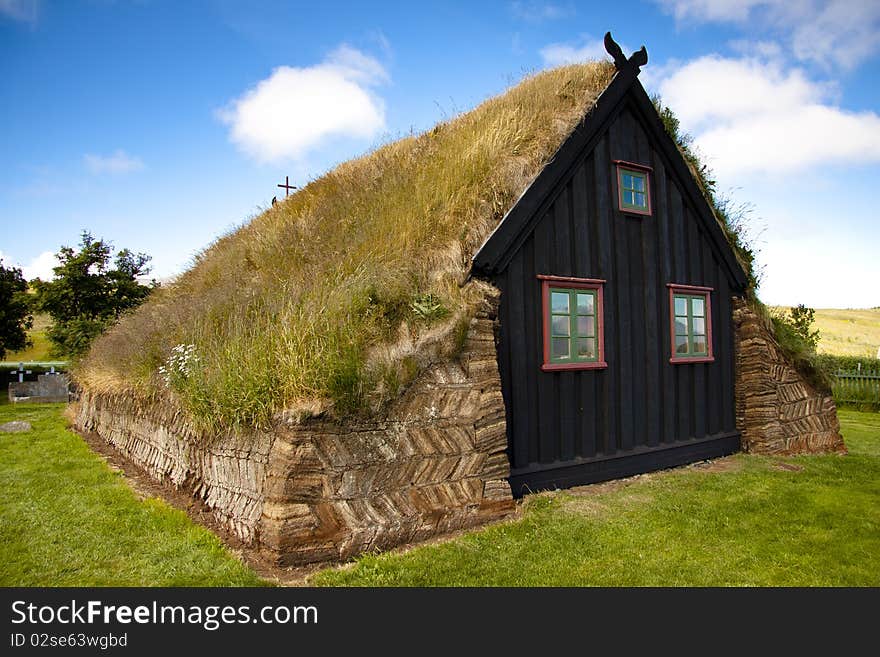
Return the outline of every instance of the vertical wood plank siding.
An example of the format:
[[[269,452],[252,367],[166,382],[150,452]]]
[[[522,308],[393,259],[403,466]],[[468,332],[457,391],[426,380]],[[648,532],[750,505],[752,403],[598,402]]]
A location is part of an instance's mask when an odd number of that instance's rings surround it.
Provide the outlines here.
[[[735,451],[738,445],[734,413],[733,331],[731,321],[731,288],[724,269],[663,154],[654,147],[634,105],[624,104],[605,132],[582,155],[540,209],[540,221],[493,282],[502,290],[498,358],[505,401],[514,494],[520,495],[533,489],[599,480]],[[542,372],[541,286],[537,274],[605,279],[605,370]],[[667,282],[712,287],[713,363],[671,364]],[[625,160],[651,166],[652,216],[623,215],[617,207],[613,160]]]

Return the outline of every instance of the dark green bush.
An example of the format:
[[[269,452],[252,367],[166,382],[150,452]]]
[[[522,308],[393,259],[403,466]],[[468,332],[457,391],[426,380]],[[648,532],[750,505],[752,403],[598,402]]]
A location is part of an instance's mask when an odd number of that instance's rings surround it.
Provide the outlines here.
[[[849,372],[858,371],[861,365],[861,371],[872,371],[880,373],[880,359],[846,355],[819,354],[816,359],[818,365],[831,376],[839,371]]]

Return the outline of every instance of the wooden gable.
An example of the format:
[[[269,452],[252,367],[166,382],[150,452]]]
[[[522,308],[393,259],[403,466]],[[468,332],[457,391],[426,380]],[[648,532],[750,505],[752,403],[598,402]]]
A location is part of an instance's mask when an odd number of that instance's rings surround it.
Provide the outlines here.
[[[612,159],[637,159],[638,144],[647,138],[680,189],[682,196],[694,210],[694,217],[708,238],[715,254],[723,263],[732,288],[742,292],[747,287],[748,277],[677,146],[667,132],[651,100],[638,80],[638,67],[630,66],[617,72],[590,112],[580,122],[473,257],[472,271],[475,276],[490,278],[507,266],[513,254],[534,230],[543,213],[553,202],[577,168],[624,113],[624,122],[638,128],[644,135],[618,133],[611,136],[620,147],[613,150]],[[614,157],[618,153],[629,153],[630,157]],[[610,167],[606,173],[612,176]]]

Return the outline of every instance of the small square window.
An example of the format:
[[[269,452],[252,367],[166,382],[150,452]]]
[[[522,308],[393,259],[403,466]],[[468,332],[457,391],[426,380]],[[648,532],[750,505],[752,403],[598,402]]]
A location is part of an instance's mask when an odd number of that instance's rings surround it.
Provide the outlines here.
[[[578,293],[577,297],[578,299],[578,314],[591,315],[594,313],[594,304],[595,294],[589,293]]]
[[[711,338],[711,307],[710,300],[711,288],[669,284],[670,296],[670,310],[671,354],[670,361],[674,363],[695,362],[708,362],[713,361]]]
[[[577,316],[577,335],[583,337],[592,337],[594,334],[594,328],[595,318],[591,316]]]
[[[644,166],[622,161],[615,161],[617,168],[617,174],[619,207],[622,212],[646,215],[651,215],[650,192],[650,168]]]
[[[570,342],[569,338],[556,338],[554,337],[552,341],[552,347],[551,358],[558,361],[569,359],[570,354],[569,350]]]
[[[541,275],[543,296],[544,332],[544,354],[542,371],[594,369],[607,367],[603,357],[602,281],[591,279],[579,279]]]
[[[551,312],[556,313],[569,314],[569,303],[570,297],[567,292],[555,291],[551,295]]]
[[[570,336],[570,320],[569,315],[565,315],[561,316],[557,315],[553,315],[552,320],[552,336]]]
[[[647,211],[648,207],[645,192],[647,174],[630,171],[621,168],[621,188],[623,199],[622,204],[624,208]]]

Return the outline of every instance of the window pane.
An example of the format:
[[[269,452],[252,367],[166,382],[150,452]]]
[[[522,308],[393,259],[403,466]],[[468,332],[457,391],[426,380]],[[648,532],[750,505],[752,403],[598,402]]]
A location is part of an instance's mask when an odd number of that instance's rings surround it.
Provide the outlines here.
[[[633,189],[633,175],[626,173],[622,173],[623,185],[623,189]]]
[[[592,294],[577,293],[577,313],[582,314],[590,315],[594,314],[594,299]]]
[[[677,316],[687,316],[687,302],[686,298],[676,296],[674,299],[674,314]]]
[[[692,314],[695,316],[704,316],[704,300],[700,298],[691,298]]]
[[[634,204],[633,193],[634,192],[628,191],[624,191],[623,194],[623,200],[624,204],[632,205]]]
[[[675,335],[687,335],[688,332],[687,327],[687,317],[675,317]]]
[[[705,319],[701,317],[694,317],[692,321],[692,329],[694,334],[701,335],[706,335],[705,324]]]
[[[645,192],[645,178],[641,176],[637,176],[633,178],[633,186],[634,190],[641,192]]]
[[[554,359],[565,358],[569,358],[569,346],[570,340],[567,338],[552,338],[551,357]]]
[[[569,294],[566,292],[551,292],[551,313],[569,313]]]
[[[580,359],[593,359],[596,357],[595,348],[595,340],[592,338],[578,338],[576,341],[576,350],[577,348],[576,356]]]
[[[594,317],[588,316],[579,316],[577,319],[577,332],[579,336],[593,337],[595,334],[595,321]]]
[[[568,315],[562,316],[553,315],[552,318],[552,335],[557,336],[568,336],[570,332],[570,318]]]
[[[647,207],[646,198],[645,193],[635,193],[635,205],[645,208]]]
[[[675,349],[677,354],[688,354],[688,340],[687,336],[675,336]]]
[[[699,353],[703,354],[707,353],[707,343],[706,336],[698,335],[700,336],[694,336],[693,341],[693,349],[694,353]]]

